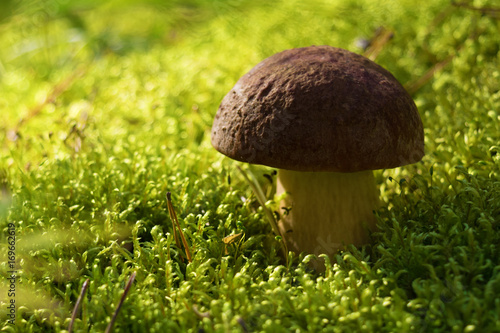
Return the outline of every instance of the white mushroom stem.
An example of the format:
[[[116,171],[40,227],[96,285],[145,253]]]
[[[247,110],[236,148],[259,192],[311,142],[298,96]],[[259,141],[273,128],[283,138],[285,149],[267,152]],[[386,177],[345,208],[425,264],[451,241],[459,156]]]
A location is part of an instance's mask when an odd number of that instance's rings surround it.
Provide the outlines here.
[[[379,192],[376,186],[372,171],[367,171],[352,173],[318,172],[301,172],[285,170],[279,170],[278,174],[277,191],[278,196],[287,191],[287,194],[279,206],[291,208],[287,215],[284,209],[280,210],[281,216],[279,226],[289,249],[298,254],[303,251],[314,254],[325,253],[331,257],[340,249],[349,244],[360,245],[369,243],[369,230],[374,231],[376,227],[376,219],[373,211],[379,207]]]

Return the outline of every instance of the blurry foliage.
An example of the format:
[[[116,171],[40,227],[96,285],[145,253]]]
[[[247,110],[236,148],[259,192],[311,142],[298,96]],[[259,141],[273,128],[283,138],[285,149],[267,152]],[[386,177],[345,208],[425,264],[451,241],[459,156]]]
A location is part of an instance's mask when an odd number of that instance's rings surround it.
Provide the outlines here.
[[[0,318],[7,331],[4,287],[7,222],[16,223],[19,271],[18,326],[20,331],[61,331],[69,326],[71,311],[86,278],[91,282],[74,330],[104,331],[133,272],[138,273],[115,326],[116,332],[213,331],[394,331],[499,332],[500,252],[500,100],[499,30],[494,1],[434,2],[397,1],[252,1],[248,0],[190,1],[103,1],[27,0],[0,2],[0,226],[2,233],[0,245]],[[381,25],[395,34],[376,59],[404,84],[411,86],[424,123],[427,155],[420,164],[375,172],[385,206],[377,212],[380,228],[369,247],[346,249],[319,275],[307,266],[310,256],[290,254],[288,266],[279,255],[279,245],[265,221],[265,212],[233,163],[213,150],[209,138],[211,122],[221,99],[241,75],[267,56],[287,48],[325,43],[363,53],[358,40],[368,40]],[[188,264],[174,240],[164,193],[171,191],[174,206],[193,254],[193,262]],[[267,193],[271,193],[274,180],[271,169],[257,166],[252,170]],[[240,242],[226,247],[225,236],[244,233]]]

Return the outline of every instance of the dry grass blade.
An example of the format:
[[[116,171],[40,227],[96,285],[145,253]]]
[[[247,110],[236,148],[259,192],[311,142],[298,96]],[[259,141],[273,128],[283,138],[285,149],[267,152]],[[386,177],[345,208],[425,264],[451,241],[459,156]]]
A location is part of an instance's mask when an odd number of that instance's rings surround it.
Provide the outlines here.
[[[377,58],[378,54],[382,51],[385,45],[393,38],[394,34],[392,31],[387,29],[383,27],[379,27],[375,33],[375,35],[370,42],[370,46],[369,46],[364,54],[364,56],[368,58],[373,61]]]
[[[236,242],[236,240],[244,233],[239,233],[237,234],[229,235],[223,238],[223,242],[228,245],[232,244],[232,243]]]
[[[225,255],[228,255],[228,245],[230,245],[234,243],[239,239],[240,239],[240,242],[244,237],[244,234],[242,233],[237,233],[239,234],[235,234],[227,236],[223,238],[223,242],[225,247]],[[242,236],[243,234],[243,237],[240,236]]]
[[[210,314],[207,310],[207,312],[200,312],[197,306],[198,305],[193,305],[191,308],[194,313],[201,319],[206,318],[210,318]],[[188,305],[186,302],[186,306],[188,307]]]
[[[187,258],[190,263],[192,262],[192,257],[187,242],[183,233],[179,222],[171,201],[171,192],[167,192],[167,204],[170,217],[174,225],[174,237],[176,238],[176,242],[177,244],[176,227],[181,239],[186,253]],[[180,248],[179,244],[176,245]]]
[[[70,88],[75,81],[84,75],[87,71],[87,67],[81,66],[74,71],[67,77],[59,83],[53,87],[52,91],[46,97],[43,101],[34,107],[30,109],[28,115],[24,118],[22,118],[18,124],[18,127],[25,122],[34,117],[38,115],[43,109],[47,105],[55,102],[57,98]]]
[[[434,75],[442,70],[451,62],[455,55],[450,55],[444,60],[436,64],[431,68],[423,75],[417,79],[406,84],[405,83],[405,88],[410,95],[414,94],[416,92],[434,77]]]
[[[452,6],[459,7],[475,11],[479,11],[483,14],[488,15],[494,18],[500,18],[500,7],[486,7],[488,6],[481,7],[473,6],[467,3],[463,2],[452,2]]]
[[[265,213],[269,223],[271,226],[274,233],[280,237],[280,242],[284,257],[288,265],[288,250],[283,236],[280,231],[273,213],[266,205],[266,198],[258,182],[253,174],[249,170],[249,173],[252,179],[251,180],[247,174],[241,167],[237,166],[238,169],[241,173],[252,189]]]
[[[118,315],[120,310],[131,287],[133,282],[134,282],[136,274],[136,272],[133,272],[128,281],[126,286],[125,287],[124,292],[114,313],[109,324],[108,325],[105,331],[105,333],[109,333],[111,332]]]
[[[78,312],[83,298],[89,285],[89,279],[86,279],[82,286],[80,294],[77,300],[74,308],[73,311],[70,323],[68,327],[68,333],[71,333],[72,331],[75,319]]]

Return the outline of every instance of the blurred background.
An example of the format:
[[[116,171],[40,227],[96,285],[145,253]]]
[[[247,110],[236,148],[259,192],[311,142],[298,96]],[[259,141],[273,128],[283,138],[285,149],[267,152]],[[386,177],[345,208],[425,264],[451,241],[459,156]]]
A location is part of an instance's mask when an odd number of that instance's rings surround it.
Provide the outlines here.
[[[62,129],[54,124],[55,118],[80,128],[83,122],[101,127],[100,133],[114,139],[130,133],[128,126],[134,125],[134,133],[149,133],[152,122],[172,116],[171,122],[177,122],[180,117],[192,126],[179,131],[180,136],[194,138],[197,144],[202,142],[221,99],[239,77],[264,58],[287,48],[326,44],[364,53],[381,31],[388,37],[373,54],[373,59],[387,68],[403,83],[411,83],[419,78],[435,64],[447,59],[469,37],[468,24],[453,31],[453,36],[442,36],[443,24],[461,9],[453,6],[447,0],[432,1],[424,4],[411,0],[370,2],[357,0],[339,1],[320,0],[302,1],[226,0],[206,1],[114,0],[108,1],[86,0],[2,0],[0,6],[0,111],[0,139],[11,141],[22,136],[21,125],[25,136],[32,132],[57,134]],[[66,138],[68,129],[64,128],[61,137]],[[191,143],[181,140],[187,147]]]

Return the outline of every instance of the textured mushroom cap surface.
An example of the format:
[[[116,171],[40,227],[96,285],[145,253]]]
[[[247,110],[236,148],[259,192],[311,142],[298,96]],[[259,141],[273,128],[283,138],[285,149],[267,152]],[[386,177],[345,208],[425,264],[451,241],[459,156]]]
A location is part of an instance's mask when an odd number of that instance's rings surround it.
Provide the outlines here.
[[[283,51],[263,60],[241,78],[223,99],[214,120],[211,139],[212,145],[220,152],[236,160],[278,168],[299,171],[353,172],[397,167],[419,161],[424,156],[424,141],[423,126],[415,104],[410,96],[392,74],[369,59],[343,49],[326,46],[312,46]]]

